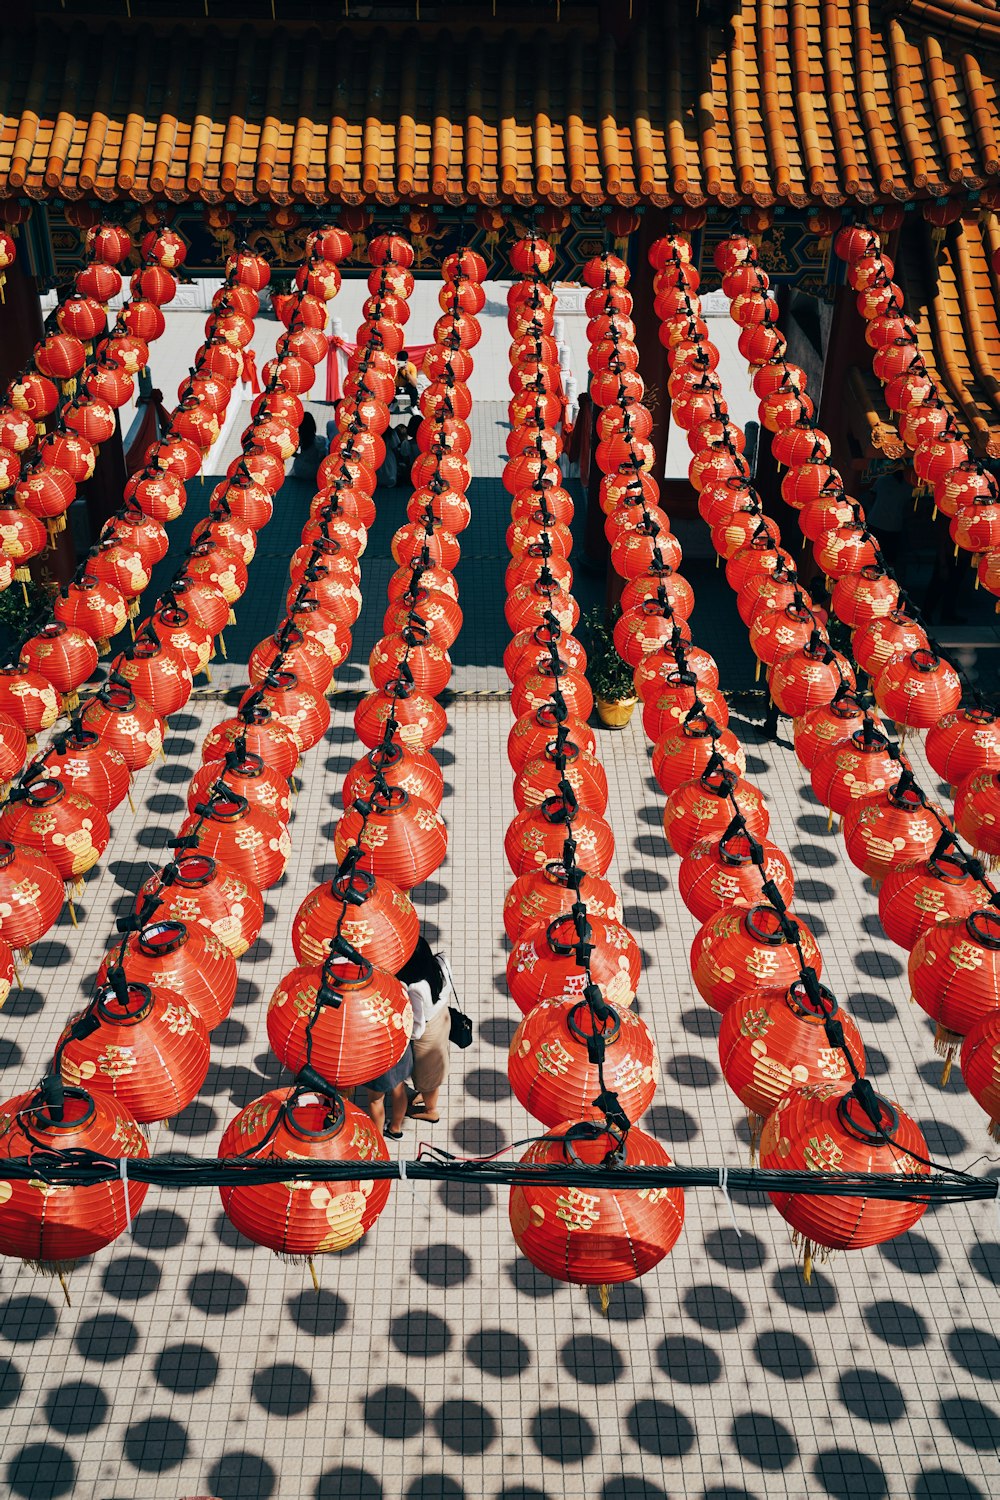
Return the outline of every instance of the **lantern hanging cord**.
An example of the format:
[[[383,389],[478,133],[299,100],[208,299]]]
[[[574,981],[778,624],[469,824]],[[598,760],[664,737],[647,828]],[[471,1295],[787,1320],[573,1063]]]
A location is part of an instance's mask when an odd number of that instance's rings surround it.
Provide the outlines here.
[[[439,1153],[430,1158],[422,1153],[405,1163],[406,1180],[511,1187],[517,1185],[583,1186],[641,1191],[670,1187],[719,1190],[721,1179],[731,1192],[788,1193],[811,1197],[857,1197],[875,1200],[931,1204],[994,1201],[998,1194],[997,1178],[945,1172],[919,1178],[895,1173],[837,1173],[717,1166],[624,1166],[616,1164],[500,1162],[491,1157],[448,1160]],[[126,1158],[128,1182],[181,1190],[226,1186],[247,1187],[280,1182],[355,1182],[361,1170],[366,1179],[391,1180],[401,1177],[398,1160],[328,1160],[262,1156],[218,1158],[168,1153]],[[122,1159],[78,1149],[54,1152],[38,1136],[39,1144],[28,1155],[5,1158],[2,1176],[9,1181],[40,1181],[53,1185],[81,1188],[122,1181]]]

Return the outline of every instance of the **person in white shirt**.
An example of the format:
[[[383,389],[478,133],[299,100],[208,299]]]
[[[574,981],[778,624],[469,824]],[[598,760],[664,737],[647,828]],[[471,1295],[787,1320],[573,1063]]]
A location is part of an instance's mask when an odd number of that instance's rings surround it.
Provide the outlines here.
[[[428,1123],[439,1122],[438,1103],[440,1090],[447,1076],[449,1056],[451,985],[425,938],[419,936],[414,954],[396,975],[407,988],[413,1014],[411,1083],[415,1092],[408,1109],[411,1115]]]

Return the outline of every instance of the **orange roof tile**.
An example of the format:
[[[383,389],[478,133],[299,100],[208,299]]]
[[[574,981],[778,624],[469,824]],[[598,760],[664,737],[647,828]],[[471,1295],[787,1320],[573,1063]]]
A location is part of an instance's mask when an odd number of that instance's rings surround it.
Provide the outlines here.
[[[314,27],[117,21],[113,26],[52,16],[5,45],[0,90],[0,194],[256,201],[445,201],[668,204],[874,201],[975,190],[1000,172],[996,119],[1000,11],[979,0],[736,0],[726,26],[696,16],[691,0],[657,0],[643,20],[617,38],[588,26],[525,27],[483,24]]]

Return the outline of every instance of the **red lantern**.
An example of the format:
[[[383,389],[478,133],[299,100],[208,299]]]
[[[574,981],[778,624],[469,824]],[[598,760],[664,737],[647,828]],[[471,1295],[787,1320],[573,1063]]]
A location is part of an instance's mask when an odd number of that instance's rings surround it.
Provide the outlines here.
[[[365,1175],[366,1162],[389,1160],[384,1141],[367,1114],[336,1095],[310,1095],[297,1090],[272,1090],[242,1110],[229,1125],[218,1146],[220,1157],[238,1156],[245,1161],[287,1158],[326,1161],[358,1161],[357,1179],[299,1184],[294,1181],[219,1188],[224,1210],[237,1229],[249,1239],[284,1256],[311,1256],[348,1249],[372,1226],[388,1199],[390,1182]]]
[[[596,744],[593,731],[581,721],[568,717],[563,721],[558,720],[553,704],[542,704],[537,709],[520,716],[509,733],[507,745],[508,758],[516,774],[520,774],[531,760],[544,752],[548,744],[554,739],[561,721],[570,741],[582,749],[593,753]]]
[[[603,766],[593,755],[567,740],[561,749],[560,764],[556,761],[557,741],[546,745],[543,752],[527,761],[514,785],[514,802],[519,812],[527,807],[538,806],[549,796],[556,794],[564,780],[568,782],[580,807],[601,815],[606,811],[608,796],[607,779]]]
[[[439,811],[397,785],[384,791],[375,787],[366,802],[367,814],[357,802],[343,814],[335,830],[334,847],[337,860],[342,862],[348,850],[356,846],[362,851],[358,867],[371,870],[377,877],[385,877],[402,890],[408,890],[426,880],[443,863],[447,850],[447,829]]]
[[[65,514],[76,495],[76,483],[69,474],[54,465],[40,464],[36,467],[27,469],[14,492],[15,503],[23,510],[47,523],[51,535],[65,528]]]
[[[35,1266],[62,1274],[80,1260],[118,1239],[140,1210],[149,1187],[145,1183],[117,1178],[90,1186],[40,1190],[37,1183],[26,1178],[10,1178],[0,1239],[0,1254],[18,1256]],[[57,1152],[80,1151],[118,1158],[146,1158],[149,1153],[145,1136],[132,1116],[112,1099],[71,1087],[58,1110],[38,1089],[7,1101],[0,1110],[6,1126],[0,1138],[0,1157],[15,1159],[32,1155],[41,1148]]]
[[[107,328],[107,310],[102,304],[90,298],[69,297],[60,304],[56,311],[56,320],[61,330],[77,338],[86,345],[105,333]]]
[[[719,839],[729,827],[734,816],[740,816],[748,833],[759,840],[765,839],[769,825],[769,815],[762,793],[751,783],[745,781],[734,772],[723,767],[709,770],[683,783],[670,793],[665,804],[663,822],[665,835],[675,852],[683,856],[689,854],[704,839]]]
[[[290,839],[285,824],[258,805],[252,805],[245,796],[213,783],[205,801],[197,803],[195,812],[181,824],[179,838],[193,838],[192,847],[229,866],[246,879],[264,890],[275,884],[283,875],[291,850]]]
[[[944,716],[927,734],[924,748],[931,767],[942,780],[954,786],[978,770],[991,771],[1000,769],[1000,723],[995,715],[987,709],[972,706]]]
[[[105,983],[112,968],[123,967],[130,982],[144,984],[156,991],[164,989],[183,997],[186,1004],[199,1016],[207,1031],[213,1031],[230,1013],[237,988],[237,972],[235,958],[223,942],[203,927],[157,916],[153,921],[130,933],[123,946],[118,942],[105,957],[98,972],[98,983]]]
[[[94,733],[75,724],[67,732],[53,737],[43,755],[34,762],[32,770],[38,777],[57,780],[70,790],[82,793],[108,816],[128,797],[131,781],[129,769],[120,753]]]
[[[865,625],[878,618],[884,618],[899,607],[899,584],[876,566],[863,568],[859,573],[847,575],[839,579],[834,586],[831,599],[833,610],[841,621],[850,627]]]
[[[509,1205],[510,1222],[519,1249],[541,1272],[571,1283],[605,1285],[635,1279],[660,1262],[676,1243],[683,1225],[683,1194],[678,1187],[644,1195],[613,1187],[579,1188],[543,1184],[512,1187]],[[523,1164],[597,1165],[614,1152],[624,1165],[670,1166],[670,1158],[654,1138],[634,1126],[623,1141],[588,1109],[586,1122],[561,1121],[551,1135],[532,1145],[522,1159]]]
[[[805,646],[779,660],[768,672],[770,695],[780,711],[794,718],[802,716],[815,708],[832,701],[843,690],[853,690],[856,684],[853,671],[847,658],[832,649],[817,633]]]
[[[136,697],[150,704],[157,714],[165,719],[177,712],[187,703],[193,688],[192,673],[182,655],[167,642],[161,642],[152,629],[148,628],[139,633],[131,649],[114,658],[109,668],[115,677],[127,683]]]
[[[286,669],[270,673],[260,688],[251,687],[239,702],[241,711],[252,699],[271,708],[278,719],[290,729],[301,752],[310,749],[320,741],[329,727],[331,714],[329,702],[324,696],[316,694],[300,683],[295,673]]]
[[[904,767],[897,753],[893,753],[889,741],[871,718],[864,718],[861,726],[842,740],[836,741],[817,757],[811,772],[812,789],[818,800],[834,815],[843,817],[852,805],[878,797],[898,782]]]
[[[141,634],[151,634],[184,662],[192,676],[207,672],[213,652],[213,635],[196,614],[170,602],[164,602],[141,627]],[[172,597],[168,593],[164,598],[168,600]]]
[[[529,1113],[546,1125],[581,1117],[604,1086],[613,1091],[630,1120],[638,1120],[651,1105],[661,1071],[655,1042],[645,1023],[633,1012],[608,1006],[606,1018],[598,1019],[588,1004],[570,994],[538,1003],[521,1021],[510,1044],[508,1074],[515,1096]],[[591,1053],[598,1048],[604,1053],[600,1070]],[[558,1068],[552,1065],[553,1056],[559,1058]]]
[[[880,1118],[877,1131],[849,1085],[831,1083],[792,1090],[784,1096],[766,1123],[761,1140],[760,1161],[762,1169],[832,1172],[866,1172],[918,1178],[928,1174],[928,1145],[918,1126],[896,1105],[875,1096]],[[805,1279],[810,1277],[815,1249],[823,1260],[829,1250],[862,1248],[888,1240],[911,1229],[925,1211],[926,1203],[853,1196],[814,1196],[775,1191],[769,1195],[778,1211],[792,1227],[803,1252]]]
[[[258,693],[245,702],[238,715],[218,723],[210,730],[202,744],[202,754],[205,759],[220,759],[238,745],[240,754],[244,748],[259,755],[270,768],[287,779],[291,777],[298,762],[300,750],[298,740],[293,732],[263,700],[263,695]]]
[[[1000,771],[987,769],[973,773],[960,783],[955,796],[955,822],[959,833],[980,854],[992,860],[1000,853]]]
[[[935,852],[929,860],[898,870],[890,870],[879,890],[879,919],[888,938],[908,951],[912,950],[923,935],[941,922],[956,922],[986,904],[988,897],[987,888],[966,870],[965,863],[944,850]]]
[[[441,738],[447,727],[447,716],[443,708],[433,698],[398,678],[389,678],[385,687],[367,695],[360,702],[354,716],[355,731],[364,745],[373,748],[384,740],[390,720],[398,726],[391,735],[406,748],[430,749]]]
[[[390,974],[376,968],[363,956],[357,962],[336,956],[325,960],[322,967],[296,967],[281,979],[268,1005],[267,1036],[277,1059],[295,1074],[308,1065],[332,1085],[345,1088],[358,1086],[387,1072],[400,1061],[412,1033],[413,1015],[405,986]]]
[[[11,667],[2,667],[0,671],[0,712],[19,726],[27,737],[30,747],[39,732],[50,727],[59,715],[59,702],[56,691],[48,679],[38,672]]]
[[[136,696],[126,682],[108,681],[87,703],[79,717],[82,726],[98,734],[104,742],[114,747],[123,757],[131,773],[146,767],[162,750],[165,726],[163,720],[146,701]]]
[[[81,793],[66,788],[60,780],[36,777],[17,788],[10,796],[0,815],[0,838],[34,849],[51,860],[66,884],[80,884],[85,873],[95,865],[110,841],[110,827],[106,816],[97,805]]]
[[[48,680],[60,695],[63,710],[74,710],[79,702],[78,688],[97,670],[98,652],[93,640],[80,629],[57,621],[45,626],[23,645],[19,659],[22,667]]]
[[[176,919],[187,927],[198,926],[210,932],[238,959],[256,942],[264,922],[264,899],[258,887],[229,866],[200,852],[185,852],[144,882],[136,901],[136,910],[141,912],[151,896],[158,901],[156,917]]]
[[[898,724],[927,729],[958,708],[962,695],[962,686],[956,670],[930,650],[918,649],[904,657],[898,657],[888,663],[876,680],[874,689],[876,700],[888,717]]]
[[[281,825],[287,825],[291,814],[291,795],[288,780],[267,767],[262,757],[234,746],[222,759],[206,760],[192,778],[187,797],[189,811],[193,811],[200,802],[209,800],[215,786],[223,786],[246,800],[252,809],[260,809]]]
[[[690,716],[672,733],[666,735],[654,745],[652,764],[653,774],[659,786],[668,796],[681,785],[706,771],[710,765],[720,763],[742,777],[746,768],[746,757],[742,746],[730,730],[717,728],[705,713],[697,713]]]
[[[7,840],[0,840],[0,937],[7,948],[18,953],[24,963],[30,961],[32,945],[48,932],[58,918],[65,896],[62,877],[51,860],[34,849],[22,848]]]
[[[617,921],[599,917],[588,910],[586,919],[589,968],[582,967],[578,960],[580,939],[573,915],[558,915],[547,925],[536,924],[519,939],[508,958],[506,974],[510,996],[525,1015],[539,1002],[570,997],[581,1000],[587,984],[593,982],[598,986],[605,1001],[619,1008],[629,1007],[635,998],[642,967],[638,946],[628,929]]]
[[[571,837],[577,845],[575,857],[579,867],[588,873],[603,876],[609,867],[614,849],[614,836],[604,818],[585,809],[571,810],[561,796],[551,796],[536,808],[527,808],[515,816],[508,828],[504,843],[506,857],[514,875],[520,875],[562,857],[566,840]]]
[[[13,382],[8,386],[7,395],[12,405],[18,410],[26,412],[35,422],[42,421],[54,411],[59,402],[59,393],[52,381],[39,374],[29,372],[22,378]]]
[[[330,955],[335,935],[339,935],[374,965],[395,975],[414,953],[419,931],[419,922],[412,904],[403,891],[383,877],[377,878],[369,871],[353,870],[315,888],[303,901],[293,920],[292,945],[296,957],[303,965],[321,965]]]
[[[893,610],[889,614],[872,620],[853,631],[852,654],[859,666],[873,678],[878,678],[889,664],[901,658],[908,658],[910,654],[929,649],[926,631],[901,610]]]
[[[938,808],[933,812],[916,788],[908,784],[905,770],[897,783],[886,791],[848,808],[844,818],[844,835],[846,851],[852,863],[877,883],[891,870],[923,862],[931,857],[944,827],[950,826]]]
[[[516,943],[543,924],[547,925],[563,916],[568,916],[577,896],[575,888],[570,885],[564,866],[556,861],[518,876],[510,888],[504,902],[504,925],[511,942]],[[588,919],[598,917],[609,923],[621,924],[622,911],[620,899],[610,884],[599,876],[583,875],[580,884],[580,899],[587,908]]]
[[[330,656],[323,642],[315,636],[295,627],[286,626],[257,645],[251,654],[248,669],[249,682],[260,685],[278,662],[289,669],[303,685],[318,696],[326,692],[332,681],[335,668],[347,653],[347,641],[342,638],[338,649],[336,663]]]
[[[268,285],[270,278],[270,268],[263,256],[246,251],[241,251],[230,256],[226,262],[226,276],[240,285],[258,292]]]
[[[861,1035],[853,1018],[839,1008],[836,998],[824,986],[819,986],[819,998],[814,1001],[801,980],[784,989],[744,995],[731,1005],[723,1015],[718,1038],[720,1063],[727,1083],[747,1109],[753,1142],[757,1143],[766,1119],[791,1089],[848,1082],[852,1079],[846,1052],[850,1054],[859,1075],[865,1076],[866,1062]],[[831,1047],[825,1026],[828,1021],[843,1028],[843,1046]]]
[[[126,980],[123,970],[112,971],[112,983],[100,988],[90,1007],[66,1027],[57,1046],[62,1079],[68,1086],[88,1085],[94,1096],[111,1097],[142,1124],[168,1119],[185,1109],[200,1091],[207,1075],[210,1050],[205,1024],[178,993]]]
[[[990,1118],[989,1133],[994,1140],[1000,1139],[1000,1010],[987,1015],[968,1032],[962,1045],[960,1061],[962,1074],[970,1093]]]
[[[787,905],[791,905],[794,894],[794,879],[789,861],[779,847],[769,841],[756,841],[756,850],[745,833],[738,831],[718,838],[707,838],[696,843],[681,862],[678,874],[678,891],[687,909],[702,923],[714,914],[732,904],[751,904],[760,896],[763,882],[771,880]]]
[[[746,907],[732,907],[716,913],[705,922],[694,940],[691,951],[691,970],[696,988],[710,1006],[721,1013],[743,996],[773,989],[786,989],[799,978],[801,966],[813,967],[818,978],[822,970],[822,960],[813,934],[801,920],[789,913],[784,918],[789,933],[788,937],[776,910],[769,905],[759,904]],[[796,934],[798,946],[790,937]]]

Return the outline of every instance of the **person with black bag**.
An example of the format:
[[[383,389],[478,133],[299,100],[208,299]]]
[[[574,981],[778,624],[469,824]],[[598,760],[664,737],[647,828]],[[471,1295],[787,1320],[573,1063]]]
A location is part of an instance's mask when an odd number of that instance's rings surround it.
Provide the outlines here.
[[[434,955],[427,941],[421,936],[411,957],[396,975],[407,988],[414,1020],[411,1042],[413,1059],[410,1077],[414,1091],[409,1107],[411,1115],[430,1124],[439,1122],[438,1103],[440,1090],[447,1077],[449,1061],[448,1050],[453,1030],[453,1016],[462,1014],[452,1006],[457,1002],[449,968],[443,955]],[[468,1025],[471,1041],[471,1025],[466,1017],[460,1017]]]

